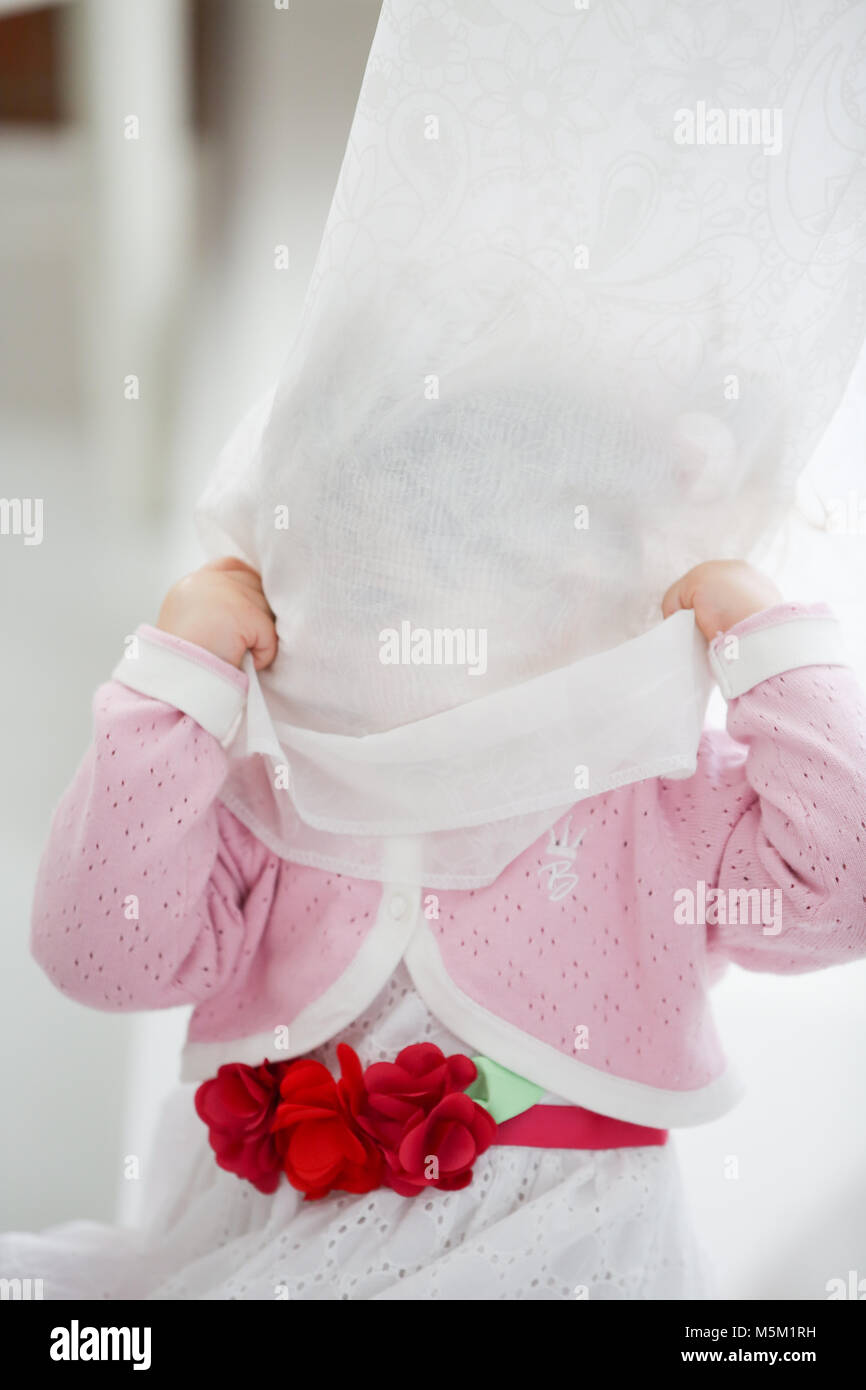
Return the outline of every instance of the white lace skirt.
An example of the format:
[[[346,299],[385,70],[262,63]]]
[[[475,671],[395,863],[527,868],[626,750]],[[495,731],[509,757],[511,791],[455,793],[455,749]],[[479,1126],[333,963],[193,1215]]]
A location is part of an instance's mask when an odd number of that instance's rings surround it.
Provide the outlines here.
[[[493,1147],[477,1160],[471,1185],[458,1192],[430,1191],[408,1199],[387,1189],[308,1202],[285,1182],[270,1196],[218,1168],[193,1105],[194,1084],[177,1087],[164,1107],[149,1170],[156,1175],[146,1195],[147,1225],[136,1231],[76,1220],[37,1235],[13,1233],[0,1239],[0,1276],[42,1278],[45,1298],[224,1300],[427,1300],[693,1299],[715,1296],[707,1264],[687,1223],[674,1146],[598,1151]],[[428,1039],[450,1052],[467,1050],[429,1014],[402,965],[368,1011],[343,1036],[366,1063],[391,1059],[407,1043]],[[313,1054],[336,1072],[335,1047],[330,1043]]]

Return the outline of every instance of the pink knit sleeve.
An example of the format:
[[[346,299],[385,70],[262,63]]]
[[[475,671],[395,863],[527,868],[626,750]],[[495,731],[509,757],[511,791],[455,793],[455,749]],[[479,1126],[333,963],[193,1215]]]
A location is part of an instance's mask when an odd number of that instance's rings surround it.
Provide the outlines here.
[[[48,840],[38,871],[32,917],[31,951],[57,988],[86,1005],[107,1010],[149,1009],[202,1001],[226,983],[242,953],[254,950],[264,913],[252,922],[242,908],[251,882],[273,871],[267,852],[216,799],[227,770],[227,755],[217,738],[181,710],[114,680],[100,686],[93,699],[93,741],[53,816]]]
[[[706,915],[708,946],[747,969],[777,972],[805,972],[866,955],[866,700],[853,672],[844,665],[802,665],[764,679],[728,703],[727,731],[705,735],[697,775],[687,783],[666,783],[668,810],[675,813],[684,887],[700,895],[685,866],[715,891]],[[747,635],[799,616],[794,604],[740,624],[733,632]],[[812,610],[819,618],[829,610]]]

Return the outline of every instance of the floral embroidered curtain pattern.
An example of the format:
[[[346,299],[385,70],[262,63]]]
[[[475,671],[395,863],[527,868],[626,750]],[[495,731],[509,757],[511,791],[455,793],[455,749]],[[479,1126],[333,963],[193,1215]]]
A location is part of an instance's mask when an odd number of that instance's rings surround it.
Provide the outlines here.
[[[387,873],[444,887],[486,882],[580,797],[647,776],[692,771],[707,693],[705,656],[688,614],[660,624],[659,599],[672,580],[701,559],[755,555],[790,507],[797,478],[835,410],[864,337],[866,248],[866,7],[861,1],[769,0],[759,8],[699,0],[608,0],[582,7],[569,0],[385,0],[298,334],[277,382],[230,439],[196,511],[207,553],[237,553],[259,568],[279,625],[280,651],[272,669],[252,678],[248,715],[235,743],[225,799],[261,838],[286,857],[375,878]]]

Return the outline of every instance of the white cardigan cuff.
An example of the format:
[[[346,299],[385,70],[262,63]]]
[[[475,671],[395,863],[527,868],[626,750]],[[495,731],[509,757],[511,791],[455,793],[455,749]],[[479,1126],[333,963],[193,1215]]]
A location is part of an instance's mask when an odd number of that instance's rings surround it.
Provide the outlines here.
[[[839,624],[833,617],[807,617],[782,621],[739,636],[734,630],[717,636],[709,646],[709,660],[713,673],[726,700],[734,699],[771,677],[799,667],[821,665],[850,665]]]
[[[125,654],[112,673],[113,679],[144,695],[157,699],[175,707],[192,718],[227,748],[235,738],[242,719],[246,696],[245,691],[207,666],[171,647],[150,639],[139,629]]]

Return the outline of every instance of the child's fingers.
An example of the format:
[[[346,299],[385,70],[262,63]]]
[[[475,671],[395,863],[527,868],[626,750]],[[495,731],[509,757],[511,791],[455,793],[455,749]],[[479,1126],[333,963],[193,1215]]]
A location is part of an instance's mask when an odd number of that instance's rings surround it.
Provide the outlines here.
[[[245,596],[253,600],[275,621],[276,616],[270,606],[264,593],[260,574],[251,566],[234,556],[229,556],[210,562],[204,567],[228,574],[232,583],[242,588]]]
[[[276,622],[276,616],[269,604],[268,601],[261,588],[253,588],[245,591],[244,597],[255,604],[267,615],[272,622]]]
[[[267,611],[251,605],[247,612],[243,635],[247,648],[252,653],[255,670],[261,670],[272,664],[277,652],[278,640],[275,626]]]
[[[744,619],[781,601],[781,593],[771,579],[746,562],[727,559],[700,563],[672,585],[662,599],[662,612],[665,619],[680,609],[693,610],[699,630],[708,641],[719,631],[725,631]]]
[[[676,612],[692,606],[693,593],[689,593],[687,586],[688,575],[673,583],[663,596],[661,608],[662,616],[666,619]]]
[[[245,592],[252,594],[263,594],[263,587],[260,573],[253,567],[236,557],[228,556],[208,563],[203,568],[227,574],[232,582],[243,588]]]
[[[729,562],[703,562],[695,566],[680,578],[668,589],[662,601],[662,613],[665,618],[682,609],[694,609],[698,590],[713,573],[717,574],[726,569]]]

